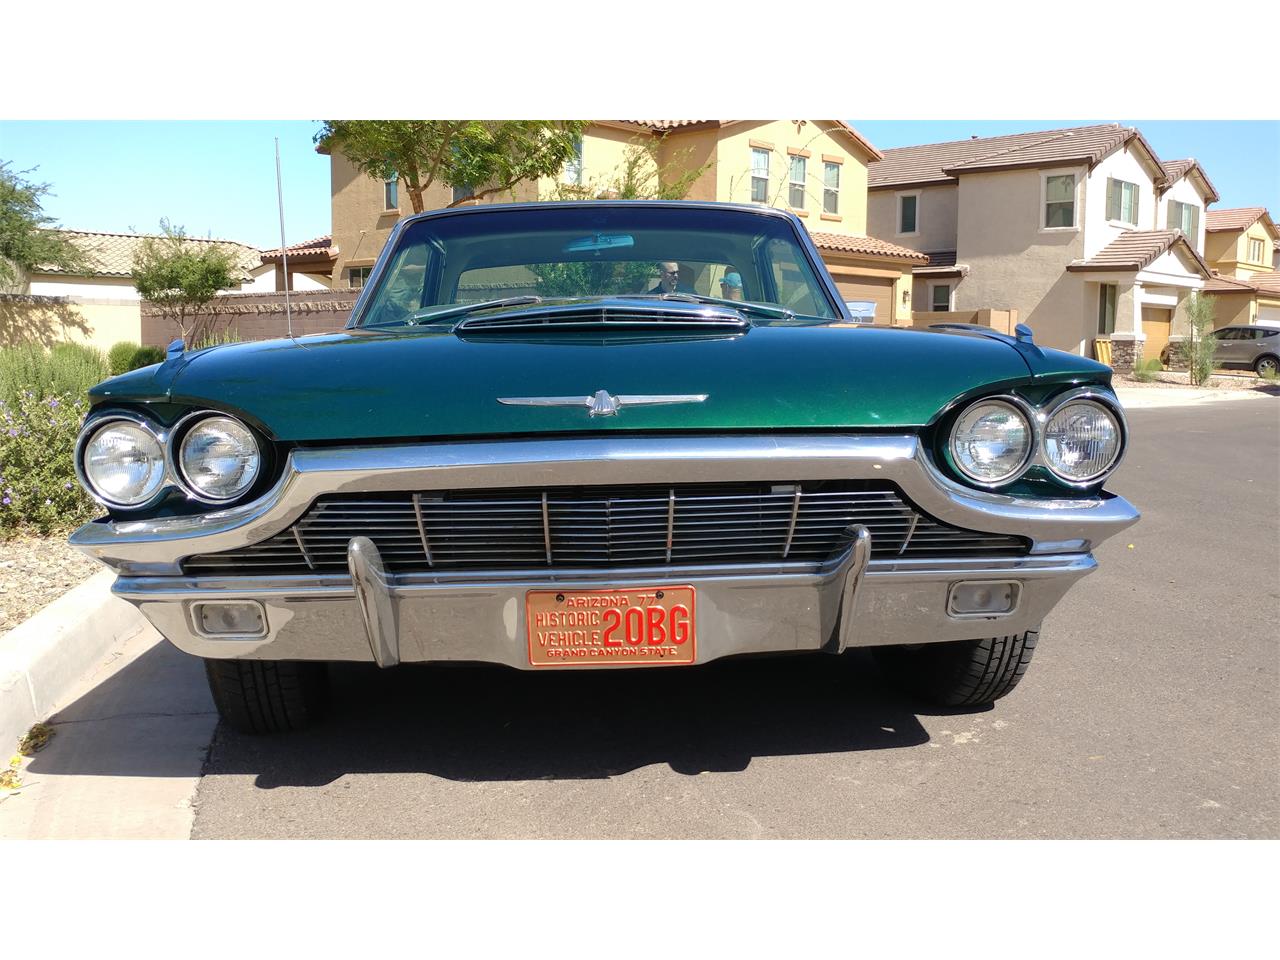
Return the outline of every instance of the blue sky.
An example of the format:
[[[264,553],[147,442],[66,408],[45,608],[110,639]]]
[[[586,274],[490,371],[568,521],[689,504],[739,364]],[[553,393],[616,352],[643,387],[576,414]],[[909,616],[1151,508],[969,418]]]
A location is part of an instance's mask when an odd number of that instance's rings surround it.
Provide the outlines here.
[[[329,159],[314,152],[311,138],[319,124],[314,121],[34,121],[0,123],[0,158],[19,170],[39,167],[29,178],[53,185],[44,209],[65,227],[90,230],[154,232],[162,216],[185,227],[190,235],[231,238],[263,248],[279,245],[273,138],[279,137],[284,181],[287,237],[291,243],[330,232]],[[1158,121],[1119,119],[1121,123],[1139,127],[1163,160],[1192,156],[1200,160],[1223,197],[1217,207],[1263,205],[1280,215],[1280,122]],[[853,126],[880,148],[1051,128],[1108,120],[971,121],[852,121]]]

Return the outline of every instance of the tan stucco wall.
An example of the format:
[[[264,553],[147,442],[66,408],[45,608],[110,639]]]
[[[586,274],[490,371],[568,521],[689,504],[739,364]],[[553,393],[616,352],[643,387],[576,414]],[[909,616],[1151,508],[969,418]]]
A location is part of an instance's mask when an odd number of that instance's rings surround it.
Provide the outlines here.
[[[1264,222],[1260,220],[1244,231],[1219,231],[1206,234],[1205,255],[1211,266],[1224,275],[1240,279],[1246,279],[1255,273],[1270,271],[1277,234],[1269,230]],[[1249,239],[1262,240],[1262,261],[1249,261],[1248,256],[1248,243]]]
[[[139,343],[141,339],[140,301],[39,297],[30,299],[0,299],[0,345],[23,343],[38,343],[46,346],[62,341],[85,343],[106,351],[116,343],[123,341]]]
[[[1215,329],[1231,325],[1245,325],[1253,322],[1256,311],[1256,299],[1251,292],[1244,291],[1239,293],[1218,293],[1213,295]]]
[[[822,129],[819,121],[806,121],[799,127],[791,120],[740,122],[720,130],[716,147],[715,196],[702,198],[745,203],[751,202],[751,141],[770,145],[770,181],[768,194],[770,204],[788,210],[790,149],[807,150],[805,218],[812,230],[863,235],[867,229],[866,187],[868,157],[863,150],[854,147],[847,135],[833,128],[829,131]],[[841,158],[838,220],[823,216],[823,155]],[[682,143],[696,144],[704,150],[706,138],[715,136],[715,131],[673,135],[667,138],[673,149],[679,149]]]
[[[1021,322],[1031,325],[1038,344],[1076,352],[1086,349],[1095,325],[1088,322],[1083,282],[1064,268],[1083,253],[1083,230],[1045,231],[1040,228],[1041,171],[1033,169],[995,173],[976,173],[963,176],[959,187],[957,261],[971,265],[971,272],[957,288],[955,310],[996,309],[1018,309]]]
[[[954,250],[957,246],[959,187],[955,184],[917,188],[871,190],[869,194],[867,221],[869,235],[912,249],[927,252]],[[917,230],[914,235],[898,233],[898,197],[907,193],[918,193],[917,208]]]

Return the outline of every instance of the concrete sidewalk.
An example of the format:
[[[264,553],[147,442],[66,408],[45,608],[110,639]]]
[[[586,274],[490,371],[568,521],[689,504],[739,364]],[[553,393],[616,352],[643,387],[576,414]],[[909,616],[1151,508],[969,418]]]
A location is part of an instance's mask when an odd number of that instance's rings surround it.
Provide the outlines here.
[[[177,651],[148,626],[114,645],[100,667],[86,678],[49,722],[56,732],[46,748],[22,764],[22,789],[0,798],[0,839],[187,839],[193,824],[192,801],[217,719],[206,685],[201,661]]]
[[[1136,387],[1114,386],[1116,394],[1125,410],[1134,409],[1195,406],[1231,401],[1277,401],[1277,396],[1257,390],[1199,389],[1179,386],[1159,387]]]

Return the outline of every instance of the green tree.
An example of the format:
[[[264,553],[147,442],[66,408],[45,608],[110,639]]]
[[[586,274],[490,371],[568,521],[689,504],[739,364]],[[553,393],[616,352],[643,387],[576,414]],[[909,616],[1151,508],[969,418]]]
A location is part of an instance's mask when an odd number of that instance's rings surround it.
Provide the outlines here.
[[[633,142],[624,149],[622,162],[606,174],[592,178],[582,185],[557,182],[551,191],[550,199],[559,200],[604,198],[613,199],[646,199],[677,200],[684,199],[693,185],[711,165],[711,161],[698,167],[688,166],[692,150],[688,148],[671,154],[665,162],[661,160],[659,139],[650,138]]]
[[[161,219],[162,236],[145,238],[136,255],[131,276],[141,297],[157,306],[165,317],[177,326],[179,334],[187,344],[209,338],[217,318],[203,311],[219,291],[237,285],[236,258],[229,250],[216,244],[190,242],[181,226],[176,227]]]
[[[43,212],[41,200],[50,190],[49,184],[35,183],[23,178],[32,170],[13,172],[8,162],[0,160],[0,288],[16,285],[22,273],[41,267],[54,267],[64,271],[73,272],[86,268],[85,254],[63,235],[51,229],[56,222]]]
[[[315,135],[315,142],[324,148],[341,152],[361,171],[380,180],[398,179],[404,182],[414,213],[424,211],[424,191],[437,182],[466,192],[447,206],[455,206],[509,190],[519,183],[557,175],[576,154],[577,144],[587,125],[586,121],[554,120],[328,120]]]
[[[1194,385],[1204,384],[1213,373],[1217,341],[1212,334],[1215,313],[1214,297],[1197,291],[1192,293],[1187,305],[1188,337],[1177,345],[1179,357],[1187,365],[1190,382]]]

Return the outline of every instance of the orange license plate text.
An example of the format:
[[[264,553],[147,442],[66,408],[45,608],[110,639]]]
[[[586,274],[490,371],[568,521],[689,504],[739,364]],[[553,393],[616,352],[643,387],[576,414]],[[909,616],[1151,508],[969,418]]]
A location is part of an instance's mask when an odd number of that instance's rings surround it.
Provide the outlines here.
[[[695,663],[696,638],[695,615],[695,590],[691,585],[609,590],[529,591],[526,596],[526,618],[530,664],[536,667],[555,666],[601,667],[605,666],[684,665]]]

